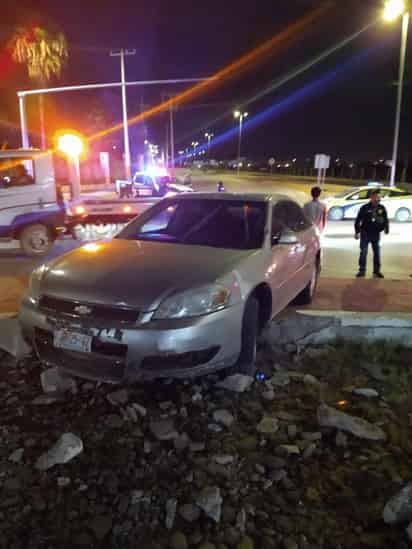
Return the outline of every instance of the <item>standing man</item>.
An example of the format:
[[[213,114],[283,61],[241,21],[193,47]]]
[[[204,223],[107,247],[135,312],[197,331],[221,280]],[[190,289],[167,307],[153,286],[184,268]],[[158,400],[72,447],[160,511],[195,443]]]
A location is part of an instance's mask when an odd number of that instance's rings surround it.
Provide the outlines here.
[[[306,216],[315,226],[317,226],[321,234],[322,234],[326,226],[327,213],[327,209],[325,205],[319,199],[322,192],[320,188],[316,186],[311,189],[312,200],[304,205],[303,209]]]
[[[359,272],[356,276],[360,278],[364,277],[366,272],[366,265],[369,243],[373,248],[374,278],[385,278],[381,272],[380,247],[380,235],[382,231],[389,235],[389,223],[386,208],[380,204],[380,191],[377,189],[371,192],[369,202],[361,207],[355,222],[355,238],[360,240]]]

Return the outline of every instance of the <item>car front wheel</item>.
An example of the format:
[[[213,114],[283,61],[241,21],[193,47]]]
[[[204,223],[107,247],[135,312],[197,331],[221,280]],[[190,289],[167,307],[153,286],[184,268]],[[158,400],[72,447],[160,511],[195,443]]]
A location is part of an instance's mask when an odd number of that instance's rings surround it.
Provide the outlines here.
[[[329,220],[336,221],[338,221],[343,220],[344,216],[344,212],[342,208],[340,207],[332,207],[329,211],[328,216]]]
[[[410,219],[411,215],[411,211],[407,208],[403,207],[404,208],[400,208],[396,211],[395,216],[396,221],[401,222],[406,222]]]
[[[245,375],[254,376],[256,369],[257,340],[259,332],[259,303],[254,297],[250,297],[247,301],[245,307],[242,324],[241,343],[241,352],[235,367],[236,371]]]

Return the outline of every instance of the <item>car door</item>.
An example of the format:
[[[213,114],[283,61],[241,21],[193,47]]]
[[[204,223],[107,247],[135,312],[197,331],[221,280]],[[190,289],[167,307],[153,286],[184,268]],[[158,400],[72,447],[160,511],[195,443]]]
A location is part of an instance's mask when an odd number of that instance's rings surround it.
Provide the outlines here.
[[[345,212],[344,217],[348,219],[355,219],[361,207],[366,203],[369,198],[372,189],[358,189],[357,191],[349,195],[346,199],[346,203],[344,207]]]
[[[272,209],[271,224],[271,263],[267,273],[267,277],[272,290],[273,300],[273,309],[272,313],[276,314],[285,308],[295,296],[294,289],[296,285],[296,281],[295,277],[300,268],[301,257],[298,252],[299,247],[297,243],[291,244],[286,244],[281,242],[282,235],[287,231],[292,231],[290,227],[290,210],[288,201],[281,201],[273,205]]]

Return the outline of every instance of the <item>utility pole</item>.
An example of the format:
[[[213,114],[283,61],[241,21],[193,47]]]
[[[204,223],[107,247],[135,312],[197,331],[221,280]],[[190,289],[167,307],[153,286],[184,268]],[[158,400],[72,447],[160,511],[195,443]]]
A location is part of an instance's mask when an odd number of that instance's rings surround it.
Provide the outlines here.
[[[130,146],[128,126],[127,99],[126,88],[125,65],[125,56],[136,54],[136,50],[121,49],[119,52],[111,51],[109,56],[116,57],[120,57],[121,84],[122,96],[123,127],[124,139],[124,158],[126,179],[130,181],[131,179],[131,167]]]

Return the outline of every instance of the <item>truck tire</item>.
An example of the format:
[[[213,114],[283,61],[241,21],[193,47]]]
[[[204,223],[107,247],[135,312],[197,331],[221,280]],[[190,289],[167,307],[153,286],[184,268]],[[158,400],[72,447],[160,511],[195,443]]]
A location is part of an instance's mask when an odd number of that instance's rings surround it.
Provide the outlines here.
[[[38,224],[28,225],[22,230],[19,237],[21,249],[27,256],[34,257],[40,257],[46,255],[52,246],[55,239],[50,229],[46,226],[40,223]]]

